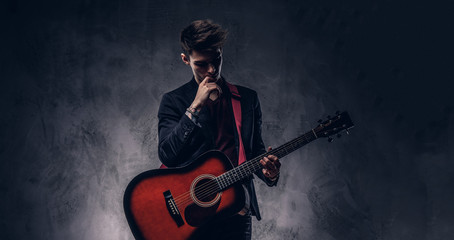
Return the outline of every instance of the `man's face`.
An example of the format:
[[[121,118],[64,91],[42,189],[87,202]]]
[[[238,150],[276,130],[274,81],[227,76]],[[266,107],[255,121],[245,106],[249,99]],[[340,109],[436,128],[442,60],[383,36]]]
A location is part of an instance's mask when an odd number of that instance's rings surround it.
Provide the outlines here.
[[[182,53],[181,55],[183,62],[191,67],[195,80],[199,83],[209,76],[209,82],[215,82],[219,80],[221,76],[222,58],[222,50],[218,48],[217,50],[213,51],[199,51],[193,50],[189,57]]]

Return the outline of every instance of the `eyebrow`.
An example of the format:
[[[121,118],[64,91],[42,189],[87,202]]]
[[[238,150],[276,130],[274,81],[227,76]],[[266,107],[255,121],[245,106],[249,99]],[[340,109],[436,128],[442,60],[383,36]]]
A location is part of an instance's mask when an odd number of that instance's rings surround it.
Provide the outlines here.
[[[209,62],[207,61],[194,61],[194,63],[198,64],[207,63]],[[222,55],[220,55],[215,58],[213,58],[211,62],[212,62],[222,57]]]

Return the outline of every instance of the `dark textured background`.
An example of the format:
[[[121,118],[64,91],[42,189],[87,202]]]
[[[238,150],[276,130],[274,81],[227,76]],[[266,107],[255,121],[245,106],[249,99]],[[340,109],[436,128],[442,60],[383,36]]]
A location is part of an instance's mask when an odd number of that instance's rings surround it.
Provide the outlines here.
[[[454,156],[453,67],[453,5],[440,1],[422,2],[394,0],[374,1],[249,1],[243,0],[221,1],[196,0],[175,1],[114,0],[1,1],[0,70],[1,87],[0,148],[0,239],[133,239],[122,210],[123,191],[129,181],[140,172],[157,167],[157,108],[162,94],[189,80],[191,72],[179,59],[178,36],[180,29],[194,19],[211,18],[230,30],[229,40],[225,49],[224,76],[232,82],[254,88],[259,92],[264,115],[263,135],[267,145],[276,146],[313,127],[317,119],[338,110],[349,110],[356,125],[349,136],[329,144],[324,139],[313,143],[282,160],[282,176],[278,188],[269,188],[257,182],[263,217],[261,222],[254,221],[254,239],[434,239],[454,239]]]

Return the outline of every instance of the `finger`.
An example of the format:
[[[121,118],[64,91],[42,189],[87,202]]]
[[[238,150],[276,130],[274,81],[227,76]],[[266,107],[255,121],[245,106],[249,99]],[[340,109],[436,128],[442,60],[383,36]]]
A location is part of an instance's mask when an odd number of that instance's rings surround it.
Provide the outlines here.
[[[281,165],[279,161],[279,158],[277,156],[273,155],[269,155],[268,158],[275,166],[276,164],[276,168],[279,169]]]
[[[278,169],[280,168],[281,164],[278,157],[274,155],[269,155],[268,158],[269,160],[273,162],[273,163],[276,167]]]
[[[209,83],[215,82],[217,80],[211,76],[207,75],[209,76],[204,77],[207,78]]]
[[[208,91],[210,94],[213,93],[217,94],[218,96],[221,95],[222,91],[217,85],[213,86],[210,86],[208,89]]]
[[[269,171],[265,170],[267,169],[262,169],[262,173],[265,174],[263,175],[268,177],[270,175]]]
[[[205,77],[201,83],[199,83],[203,86],[208,83],[208,82],[210,78],[211,77]]]
[[[267,152],[268,150],[268,152],[272,150],[272,148],[273,147],[269,146]]]
[[[220,86],[216,84],[216,86],[220,94],[222,94],[222,90]]]
[[[272,171],[278,170],[277,169],[274,163],[267,158],[265,161],[265,165],[266,163],[265,168]]]
[[[272,164],[270,160],[266,157],[265,157],[261,159],[260,162],[265,169],[269,169],[270,171],[270,167],[271,168],[269,164],[271,163]]]
[[[280,167],[281,167],[281,163],[280,163],[279,159],[275,159],[277,160],[271,161],[273,165],[273,170],[275,170],[279,171]]]
[[[280,170],[281,164],[279,160],[278,158],[274,163],[274,164],[278,170],[279,168]]]
[[[266,163],[264,159],[261,159],[260,162],[262,166],[266,167]]]
[[[276,176],[278,174],[275,172],[272,173],[271,171],[264,169],[262,169],[262,172],[265,177],[272,178]]]
[[[220,87],[215,83],[206,83],[206,87],[220,89]]]
[[[264,157],[260,162],[264,167],[262,170],[265,176],[270,177],[275,177],[279,172],[280,163],[278,163],[279,165],[279,167],[277,166],[266,157]]]

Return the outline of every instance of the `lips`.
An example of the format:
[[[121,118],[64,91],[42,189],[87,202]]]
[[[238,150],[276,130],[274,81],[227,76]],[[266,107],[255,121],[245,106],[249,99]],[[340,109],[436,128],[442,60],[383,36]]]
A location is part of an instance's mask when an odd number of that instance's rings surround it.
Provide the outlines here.
[[[208,82],[215,82],[220,78],[217,78],[215,74],[215,76],[207,75],[209,76],[205,76],[205,78],[208,77],[208,79],[209,77]]]

